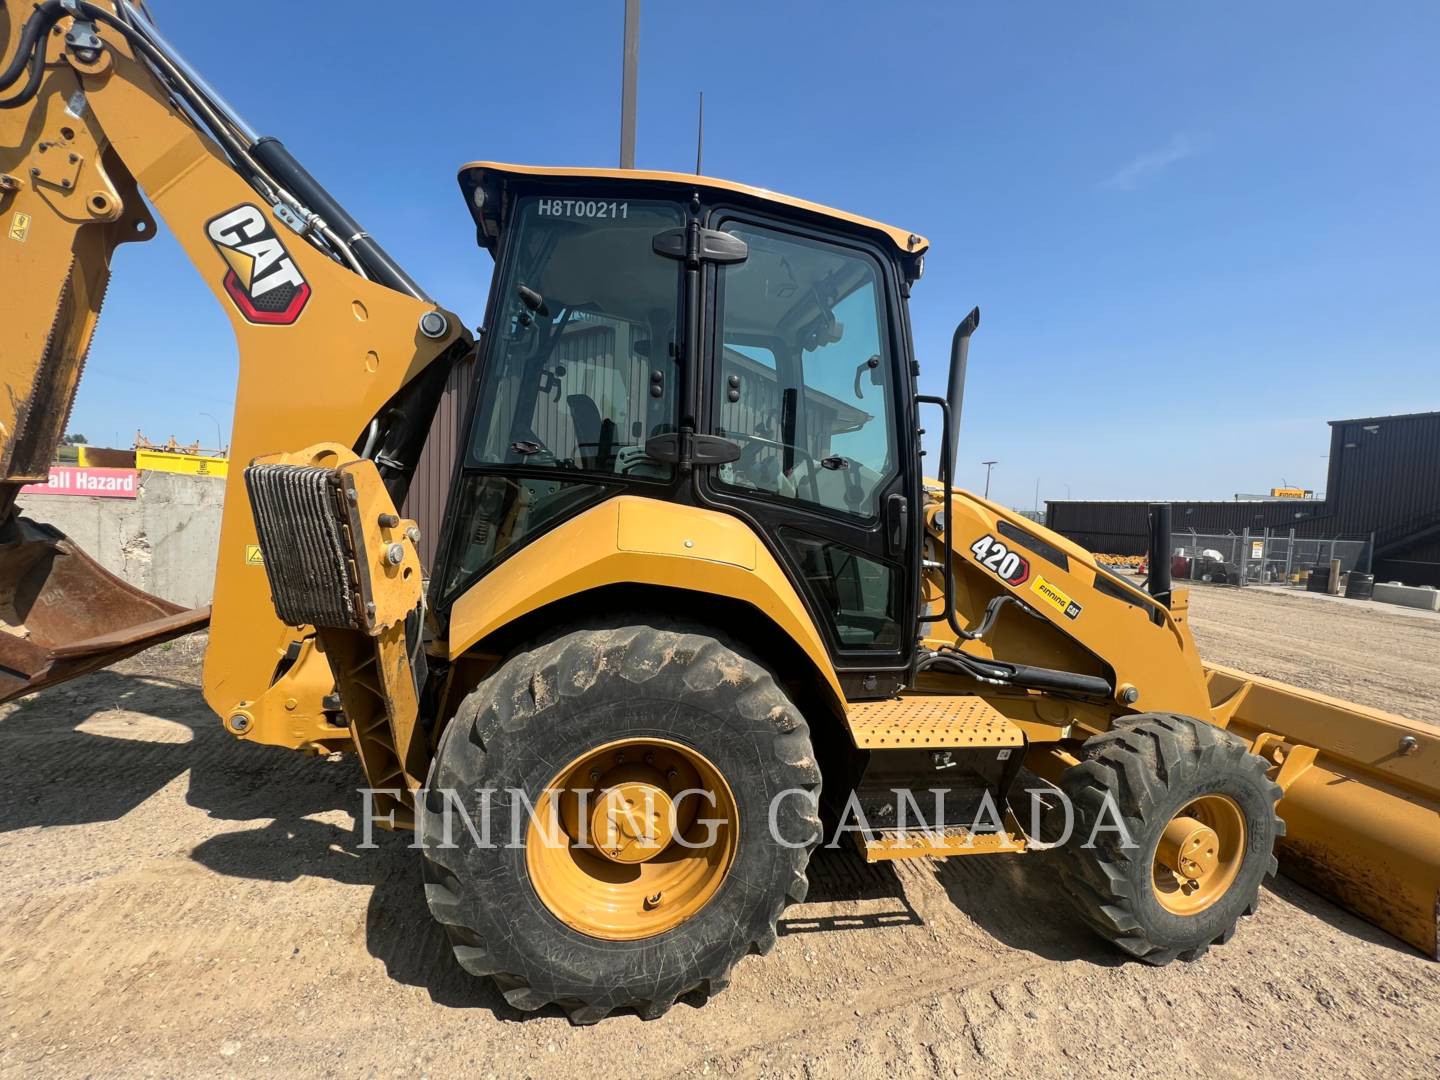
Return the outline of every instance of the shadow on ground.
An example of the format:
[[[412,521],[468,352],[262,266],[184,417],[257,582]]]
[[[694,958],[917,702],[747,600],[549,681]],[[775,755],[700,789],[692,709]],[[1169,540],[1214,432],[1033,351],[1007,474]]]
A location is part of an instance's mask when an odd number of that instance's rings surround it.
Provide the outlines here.
[[[35,826],[71,825],[113,821],[132,811],[180,775],[191,773],[187,802],[225,820],[249,820],[262,817],[297,819],[321,810],[353,806],[359,775],[351,761],[319,761],[278,748],[242,744],[223,730],[195,683],[165,675],[130,673],[109,669],[40,693],[4,714],[0,731],[0,832]],[[142,730],[149,716],[188,728],[188,736],[158,738]],[[89,721],[107,729],[105,734],[80,729]],[[126,737],[125,728],[134,722],[136,737]]]
[[[1407,955],[1425,955],[1424,953],[1382,929],[1337,906],[1300,883],[1278,875],[1266,883],[1266,890],[1320,920],[1342,934]],[[1262,892],[1261,904],[1267,899]]]
[[[1022,854],[958,857],[934,864],[935,877],[953,904],[990,935],[1007,946],[1055,961],[1081,960],[1104,967],[1119,966],[1124,960],[1075,915],[1052,867],[1050,853],[1036,852]]]
[[[20,829],[102,823],[121,819],[188,771],[186,802],[216,819],[264,823],[210,837],[193,847],[190,858],[218,873],[238,878],[285,883],[311,876],[371,888],[366,918],[366,946],[396,981],[425,988],[438,1004],[485,1008],[504,1020],[527,1016],[509,1007],[489,980],[472,977],[457,965],[443,932],[426,909],[417,853],[407,848],[411,836],[375,830],[373,848],[364,848],[358,826],[363,779],[353,758],[321,759],[278,748],[245,744],[225,732],[193,680],[194,663],[176,657],[176,673],[155,674],[106,669],[40,693],[0,714],[0,834]],[[160,731],[147,717],[160,718],[189,731]],[[342,825],[313,816],[338,810],[349,816]],[[131,719],[124,714],[135,714],[136,738],[123,737]]]
[[[860,930],[910,925],[922,925],[923,921],[906,897],[903,885],[890,862],[870,864],[853,851],[842,847],[824,847],[813,852],[807,871],[809,887],[805,904],[791,908],[777,924],[778,936]],[[883,910],[837,914],[810,913],[811,905],[862,901],[884,901]]]

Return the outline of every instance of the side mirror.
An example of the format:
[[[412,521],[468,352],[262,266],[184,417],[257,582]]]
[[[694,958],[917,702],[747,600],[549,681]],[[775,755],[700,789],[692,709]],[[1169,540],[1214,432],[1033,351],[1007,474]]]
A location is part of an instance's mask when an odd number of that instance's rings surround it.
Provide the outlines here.
[[[953,464],[957,459],[959,434],[970,338],[978,327],[980,319],[979,307],[975,307],[958,325],[953,334],[946,396],[950,417],[947,443],[943,448],[943,466],[947,477],[953,477]]]

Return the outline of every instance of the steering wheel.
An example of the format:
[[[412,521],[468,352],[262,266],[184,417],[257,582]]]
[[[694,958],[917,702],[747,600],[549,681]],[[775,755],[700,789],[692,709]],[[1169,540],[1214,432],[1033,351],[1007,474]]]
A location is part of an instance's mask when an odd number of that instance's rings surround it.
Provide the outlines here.
[[[727,433],[725,437],[773,449],[779,452],[783,456],[787,449],[793,450],[796,454],[804,458],[809,467],[806,471],[809,481],[811,501],[817,505],[821,504],[816,477],[816,464],[812,456],[802,448],[774,440],[764,436],[735,432]],[[747,447],[737,464],[746,459]]]

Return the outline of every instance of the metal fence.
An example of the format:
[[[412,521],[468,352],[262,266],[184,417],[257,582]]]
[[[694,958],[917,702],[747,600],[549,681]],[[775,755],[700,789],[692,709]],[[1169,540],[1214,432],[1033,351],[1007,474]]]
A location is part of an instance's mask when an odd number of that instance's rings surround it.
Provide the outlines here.
[[[1177,579],[1232,585],[1275,584],[1298,584],[1303,572],[1320,567],[1330,568],[1332,560],[1340,560],[1342,574],[1354,570],[1370,573],[1373,544],[1372,538],[1349,539],[1343,538],[1324,539],[1296,537],[1293,531],[1263,530],[1253,532],[1246,530],[1241,533],[1213,534],[1179,531],[1172,533],[1172,576]]]

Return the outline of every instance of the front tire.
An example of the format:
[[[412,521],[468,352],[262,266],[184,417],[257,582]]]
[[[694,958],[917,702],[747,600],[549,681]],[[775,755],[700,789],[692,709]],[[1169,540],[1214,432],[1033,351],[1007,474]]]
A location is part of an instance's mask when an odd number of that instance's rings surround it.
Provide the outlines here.
[[[1081,763],[1066,771],[1060,784],[1075,812],[1074,830],[1059,860],[1060,879],[1085,922],[1128,954],[1155,965],[1200,958],[1212,944],[1228,942],[1239,919],[1256,911],[1262,879],[1277,872],[1274,844],[1285,828],[1274,809],[1282,790],[1268,778],[1266,762],[1250,753],[1243,741],[1217,727],[1189,717],[1166,713],[1124,717],[1113,729],[1084,743]]]
[[[616,626],[571,631],[510,658],[463,702],[444,734],[429,779],[422,822],[427,900],[468,972],[492,976],[511,1006],[527,1011],[558,1003],[575,1023],[593,1023],[617,1008],[634,1007],[646,1018],[658,1017],[683,993],[714,994],[728,985],[731,968],[745,953],[773,947],[776,920],[787,903],[805,898],[808,855],[819,836],[817,809],[820,778],[803,717],[761,665],[708,633],[669,624]],[[586,817],[591,808],[655,807],[658,802],[675,811],[676,836],[698,844],[692,849],[661,830],[640,844],[621,817]],[[447,846],[444,815],[449,790],[476,823],[486,789],[490,795],[488,844],[452,819]],[[713,790],[703,821],[667,800],[681,790]]]

